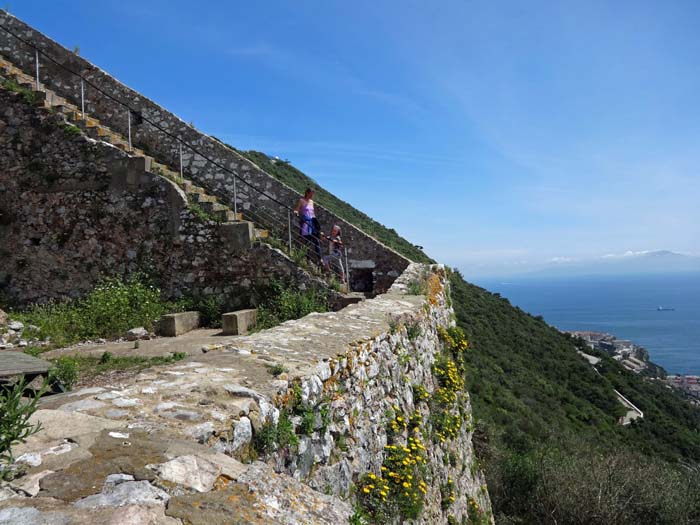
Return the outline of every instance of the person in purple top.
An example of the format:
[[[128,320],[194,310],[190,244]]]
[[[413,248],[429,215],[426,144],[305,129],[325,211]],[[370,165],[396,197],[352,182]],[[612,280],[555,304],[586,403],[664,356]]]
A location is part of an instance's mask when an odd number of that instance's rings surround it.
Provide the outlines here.
[[[300,198],[293,212],[299,216],[300,234],[308,244],[307,258],[319,264],[322,260],[320,241],[319,237],[320,233],[320,229],[315,214],[313,199],[314,191],[312,188],[306,188],[303,198]],[[315,255],[315,259],[311,257],[312,250]]]

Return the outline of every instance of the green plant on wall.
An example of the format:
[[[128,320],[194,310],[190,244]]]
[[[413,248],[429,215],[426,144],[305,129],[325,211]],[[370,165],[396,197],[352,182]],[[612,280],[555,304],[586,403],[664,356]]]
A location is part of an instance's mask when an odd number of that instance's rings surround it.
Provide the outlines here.
[[[65,389],[70,390],[73,388],[78,379],[78,365],[76,359],[71,357],[63,356],[54,361],[54,366],[50,372],[50,376],[51,380],[57,381],[63,385]],[[107,354],[106,352],[103,356]]]
[[[24,87],[20,85],[12,79],[4,79],[1,85],[4,89],[20,94],[25,103],[30,104],[35,104],[37,100],[34,92],[30,89]]]
[[[216,216],[209,213],[203,209],[197,201],[195,201],[192,195],[188,194],[188,209],[199,221],[203,222],[207,222],[211,221],[216,222],[221,222],[221,220]]]
[[[424,447],[417,431],[411,436],[407,438],[405,445],[397,444],[390,444],[385,446],[385,457],[381,469],[381,475],[370,473],[363,476],[356,486],[358,499],[366,512],[372,518],[374,523],[384,523],[393,516],[399,516],[404,520],[414,519],[418,517],[425,503],[425,497],[427,493],[426,472],[425,466],[427,462]]]

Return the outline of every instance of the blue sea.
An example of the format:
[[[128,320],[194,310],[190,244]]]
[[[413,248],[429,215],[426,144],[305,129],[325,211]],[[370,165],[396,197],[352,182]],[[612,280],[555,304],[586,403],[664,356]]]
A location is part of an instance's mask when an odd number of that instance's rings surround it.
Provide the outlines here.
[[[611,333],[619,339],[628,339],[648,350],[652,361],[662,366],[671,374],[700,375],[700,273],[685,274],[556,278],[506,278],[498,280],[474,280],[476,284],[509,299],[511,303],[534,315],[542,315],[548,323],[562,330],[587,330]],[[674,309],[671,311],[657,311],[658,306]]]

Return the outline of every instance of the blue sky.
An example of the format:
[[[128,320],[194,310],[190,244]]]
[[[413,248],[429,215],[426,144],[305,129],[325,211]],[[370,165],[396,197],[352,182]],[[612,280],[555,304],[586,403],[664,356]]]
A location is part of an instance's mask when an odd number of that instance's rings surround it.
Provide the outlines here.
[[[425,248],[433,257],[471,273],[524,269],[555,258],[583,258],[615,253],[661,249],[700,254],[700,68],[700,2],[644,1],[405,1],[187,2],[169,0],[71,1],[9,0],[10,11],[68,47],[79,46],[82,55],[200,128],[241,148],[261,150],[288,159],[333,192]]]

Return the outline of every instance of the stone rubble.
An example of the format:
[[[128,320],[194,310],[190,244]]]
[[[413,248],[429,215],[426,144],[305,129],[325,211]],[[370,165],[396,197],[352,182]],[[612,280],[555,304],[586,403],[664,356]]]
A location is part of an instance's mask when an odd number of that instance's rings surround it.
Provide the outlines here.
[[[137,327],[127,331],[125,336],[128,341],[134,341],[142,339],[149,339],[150,335],[148,331],[143,327]]]

